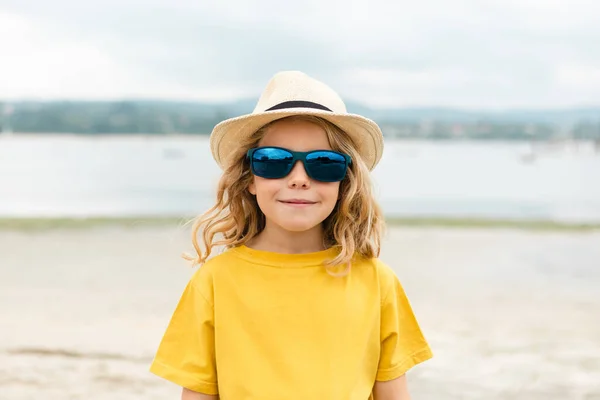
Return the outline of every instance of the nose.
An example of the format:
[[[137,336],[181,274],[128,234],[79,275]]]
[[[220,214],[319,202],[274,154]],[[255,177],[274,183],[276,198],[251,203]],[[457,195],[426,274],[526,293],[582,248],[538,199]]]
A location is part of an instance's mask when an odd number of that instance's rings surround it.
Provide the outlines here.
[[[288,176],[288,187],[293,189],[300,188],[306,189],[310,187],[310,179],[306,172],[303,163],[298,160],[290,172]]]

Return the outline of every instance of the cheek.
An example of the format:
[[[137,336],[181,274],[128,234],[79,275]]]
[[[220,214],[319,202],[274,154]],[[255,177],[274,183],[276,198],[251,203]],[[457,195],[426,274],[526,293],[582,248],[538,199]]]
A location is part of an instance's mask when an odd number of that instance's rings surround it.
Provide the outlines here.
[[[254,177],[254,188],[257,198],[261,198],[264,199],[273,197],[280,190],[281,186],[280,180],[268,179],[258,177]]]
[[[320,192],[321,192],[321,196],[324,202],[328,204],[335,204],[339,198],[339,194],[340,184],[338,181],[333,183],[327,183],[322,185]]]

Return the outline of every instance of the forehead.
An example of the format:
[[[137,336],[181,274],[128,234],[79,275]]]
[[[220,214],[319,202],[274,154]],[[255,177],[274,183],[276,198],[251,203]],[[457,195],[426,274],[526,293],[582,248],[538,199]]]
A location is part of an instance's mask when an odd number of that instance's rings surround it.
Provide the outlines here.
[[[271,146],[282,147],[297,151],[308,151],[318,149],[331,149],[325,130],[318,125],[307,121],[297,120],[283,120],[276,122],[270,126],[262,140],[259,142],[259,146]]]

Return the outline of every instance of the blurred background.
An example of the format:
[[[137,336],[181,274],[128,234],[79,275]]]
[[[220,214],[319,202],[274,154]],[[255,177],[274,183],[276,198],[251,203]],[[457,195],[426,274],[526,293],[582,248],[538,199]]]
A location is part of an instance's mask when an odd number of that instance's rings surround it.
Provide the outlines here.
[[[386,150],[374,174],[377,193],[390,224],[381,257],[397,270],[436,357],[408,373],[415,399],[600,399],[600,23],[600,3],[590,0],[427,1],[407,3],[387,1],[306,1],[300,5],[281,2],[130,0],[126,1],[0,0],[0,399],[91,399],[178,398],[178,388],[146,372],[185,282],[193,272],[179,256],[191,247],[187,219],[211,207],[219,174],[207,144],[212,127],[223,119],[251,112],[266,82],[279,70],[300,70],[332,86],[345,99],[348,110],[377,120],[385,134]]]

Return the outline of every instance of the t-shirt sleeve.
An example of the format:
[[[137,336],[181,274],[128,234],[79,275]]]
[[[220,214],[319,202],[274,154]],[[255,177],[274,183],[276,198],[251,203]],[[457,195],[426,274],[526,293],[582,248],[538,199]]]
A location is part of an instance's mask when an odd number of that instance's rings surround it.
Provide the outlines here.
[[[214,313],[212,305],[199,290],[192,279],[187,285],[171,318],[150,368],[151,372],[180,386],[203,394],[218,395],[215,355],[214,334]]]
[[[400,377],[414,366],[431,358],[433,353],[423,335],[404,290],[395,274],[391,271],[388,278],[388,288],[381,305],[381,329],[380,333],[381,345],[380,359],[376,377],[376,381],[388,381]]]

